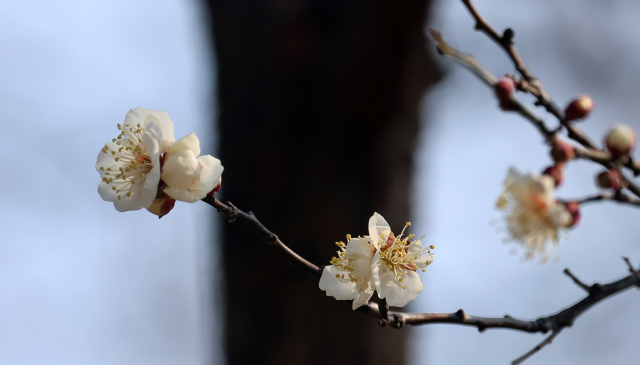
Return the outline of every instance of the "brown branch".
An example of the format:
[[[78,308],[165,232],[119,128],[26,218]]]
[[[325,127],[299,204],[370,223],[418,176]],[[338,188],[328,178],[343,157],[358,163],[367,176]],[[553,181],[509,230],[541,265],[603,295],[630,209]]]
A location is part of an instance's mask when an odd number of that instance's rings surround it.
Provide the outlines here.
[[[490,87],[494,87],[498,78],[489,71],[476,59],[471,55],[463,53],[448,44],[437,30],[429,28],[429,32],[436,42],[436,46],[439,52],[443,55],[453,59],[470,70]],[[544,122],[536,116],[534,112],[529,109],[513,97],[511,104],[515,107],[515,111],[533,124],[543,136],[546,140],[550,140],[555,133],[546,126]]]
[[[547,111],[555,116],[562,122],[565,118],[564,113],[550,97],[546,92],[541,82],[533,74],[528,68],[519,54],[513,42],[514,32],[511,28],[507,28],[502,34],[498,33],[479,12],[471,0],[461,0],[476,21],[475,29],[483,32],[486,34],[499,45],[501,46],[511,59],[515,68],[522,76],[527,85],[520,86],[525,89],[538,99],[538,103],[544,107]]]
[[[580,204],[603,201],[612,201],[624,204],[634,205],[632,206],[640,207],[640,199],[635,198],[628,195],[624,193],[620,190],[610,193],[603,193],[590,196],[584,198],[571,200],[567,200],[563,199],[558,201],[565,203],[570,202],[576,202]]]
[[[245,224],[258,233],[267,244],[287,259],[289,266],[297,267],[315,277],[320,278],[322,274],[322,269],[306,260],[297,254],[288,247],[274,234],[261,224],[252,212],[246,213],[237,208],[230,203],[226,205],[213,197],[208,196],[201,200],[214,207],[219,213],[223,214],[229,223],[237,226]]]
[[[359,311],[369,316],[379,319],[379,323],[399,329],[406,325],[421,325],[439,323],[447,323],[475,327],[481,332],[490,328],[501,328],[533,333],[546,333],[551,330],[558,332],[565,327],[570,327],[577,317],[604,299],[624,291],[634,286],[640,286],[640,274],[628,263],[632,274],[622,279],[605,285],[595,284],[588,286],[569,273],[576,283],[588,291],[588,295],[580,301],[569,307],[555,314],[530,321],[516,319],[507,315],[501,318],[480,317],[467,314],[461,309],[453,313],[408,313],[389,311],[385,301],[381,307],[376,303],[370,302],[360,307]],[[223,214],[229,223],[237,226],[246,224],[262,237],[267,244],[286,258],[290,265],[298,268],[317,278],[321,277],[322,269],[306,260],[287,247],[275,234],[271,232],[259,222],[253,213],[245,213],[229,203],[225,204],[212,197],[205,197],[203,201],[216,208],[219,213]],[[555,336],[551,335],[549,339],[540,344],[540,348],[550,342]]]

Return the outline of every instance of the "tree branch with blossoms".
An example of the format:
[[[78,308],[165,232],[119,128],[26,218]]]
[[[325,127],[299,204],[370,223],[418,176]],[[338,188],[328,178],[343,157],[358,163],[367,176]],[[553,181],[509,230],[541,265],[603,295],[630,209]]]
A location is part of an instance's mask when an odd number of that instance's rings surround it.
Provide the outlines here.
[[[118,211],[145,209],[161,218],[174,208],[176,201],[192,203],[201,200],[212,206],[234,226],[246,225],[253,230],[273,249],[285,258],[289,266],[298,268],[319,280],[319,289],[338,300],[350,300],[353,309],[376,319],[381,327],[401,328],[405,325],[450,324],[474,327],[481,331],[498,328],[550,335],[534,348],[512,362],[518,365],[549,344],[582,314],[605,299],[634,287],[640,287],[640,273],[627,257],[623,258],[631,275],[609,283],[587,285],[568,269],[563,272],[587,294],[583,299],[558,312],[532,320],[522,320],[511,317],[481,317],[468,314],[462,309],[449,313],[411,313],[392,311],[389,307],[403,307],[416,298],[423,288],[418,271],[424,272],[434,259],[433,246],[423,247],[420,238],[405,233],[409,222],[397,236],[383,217],[376,212],[369,220],[367,234],[355,237],[346,234],[346,242],[339,241],[337,254],[328,265],[320,267],[308,261],[285,245],[276,234],[265,227],[252,212],[245,213],[230,203],[225,204],[214,197],[221,188],[222,163],[210,155],[200,156],[199,140],[193,133],[179,140],[174,139],[173,124],[166,113],[137,107],[128,112],[122,125],[118,125],[119,135],[103,147],[98,156],[96,168],[101,178],[98,191],[103,200],[111,202]],[[508,28],[501,35],[487,21],[470,0],[462,0],[476,22],[476,29],[485,33],[506,52],[520,76],[508,75],[498,78],[486,69],[477,59],[450,46],[436,30],[430,30],[439,52],[466,67],[493,89],[501,109],[518,114],[533,124],[549,146],[550,155],[554,163],[539,174],[522,173],[511,167],[496,206],[504,212],[510,239],[521,245],[527,259],[539,258],[542,263],[555,254],[559,233],[580,223],[581,205],[609,201],[640,207],[640,187],[623,171],[628,170],[636,176],[640,174],[640,163],[631,157],[636,141],[635,131],[626,126],[615,126],[605,137],[605,149],[601,149],[574,123],[588,116],[594,104],[589,96],[583,95],[571,101],[563,111],[549,95],[540,80],[528,69],[513,43],[514,31]],[[566,165],[577,158],[601,165],[606,169],[596,176],[596,185],[604,191],[579,199],[565,200],[554,197],[555,188],[564,182]],[[557,119],[557,126],[551,129],[533,109],[516,99],[516,92],[528,93],[536,98],[535,106],[541,106]],[[577,145],[558,136],[563,130]],[[380,303],[370,300],[376,292]]]

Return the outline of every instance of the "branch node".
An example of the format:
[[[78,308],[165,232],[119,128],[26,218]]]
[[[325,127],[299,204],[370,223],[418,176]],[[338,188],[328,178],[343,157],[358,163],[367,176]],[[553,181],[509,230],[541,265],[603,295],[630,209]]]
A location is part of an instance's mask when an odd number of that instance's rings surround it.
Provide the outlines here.
[[[242,223],[242,221],[237,219],[238,217],[238,212],[239,212],[238,208],[234,206],[231,202],[227,202],[228,207],[227,208],[226,212],[224,214],[226,218],[229,223],[235,226],[240,226]]]
[[[515,34],[514,30],[512,28],[508,28],[504,30],[502,37],[503,40],[507,42],[512,43],[513,38]]]
[[[268,233],[270,234],[265,238],[265,241],[269,244],[275,244],[278,240],[278,236],[272,233]]]
[[[463,309],[460,309],[454,313],[454,315],[459,322],[463,322],[465,319],[465,313]]]
[[[588,289],[589,295],[595,296],[601,293],[603,289],[601,284],[597,283],[594,283],[590,288],[589,286],[589,291]]]
[[[388,323],[389,322],[385,319],[381,319],[378,321],[378,325],[381,327],[385,327]]]
[[[393,315],[394,321],[391,325],[391,327],[396,329],[400,329],[404,326],[405,322],[405,321],[404,317],[400,314],[395,314]]]

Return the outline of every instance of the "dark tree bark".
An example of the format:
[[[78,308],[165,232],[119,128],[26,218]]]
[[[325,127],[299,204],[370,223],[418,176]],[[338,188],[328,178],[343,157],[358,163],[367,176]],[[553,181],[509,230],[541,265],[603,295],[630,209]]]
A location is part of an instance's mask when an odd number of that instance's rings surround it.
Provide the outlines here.
[[[345,234],[366,235],[368,218],[376,211],[385,216],[392,226],[401,229],[409,214],[409,195],[415,140],[418,130],[417,107],[426,87],[435,80],[437,73],[426,51],[427,43],[423,33],[429,0],[382,0],[364,1],[342,0],[209,0],[218,69],[220,157],[225,167],[222,196],[245,211],[252,210],[262,222],[294,250],[316,264],[327,264],[337,249],[333,242],[345,240]],[[351,311],[350,303],[339,302],[319,290],[317,280],[289,267],[251,232],[224,225],[222,250],[225,276],[225,345],[228,364],[404,364],[406,329],[378,328],[376,321]]]

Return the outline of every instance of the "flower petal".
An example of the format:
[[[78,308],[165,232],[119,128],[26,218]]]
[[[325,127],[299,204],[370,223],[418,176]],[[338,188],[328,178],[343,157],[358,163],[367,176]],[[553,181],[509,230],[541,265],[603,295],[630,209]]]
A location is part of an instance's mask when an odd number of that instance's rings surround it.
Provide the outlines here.
[[[147,117],[146,117],[144,121],[146,126],[151,122],[155,122],[160,128],[162,132],[163,144],[166,144],[168,148],[168,146],[175,142],[174,129],[174,125],[168,115],[165,111],[159,111],[151,110]]]
[[[402,277],[402,283],[398,282],[397,278],[392,270],[388,270],[384,262],[380,261],[378,264],[379,271],[380,285],[376,285],[378,295],[381,299],[386,298],[387,303],[391,306],[402,307],[415,299],[419,293],[423,290],[423,286],[417,273],[410,270],[406,270]],[[402,288],[403,284],[406,288]]]
[[[391,231],[389,225],[383,217],[379,213],[374,213],[374,215],[370,218],[368,228],[371,241],[375,248],[380,249],[380,244],[379,239],[381,234],[388,236]]]
[[[338,300],[350,300],[356,298],[358,294],[357,284],[350,282],[342,282],[335,276],[344,274],[339,271],[332,264],[324,268],[319,284],[319,288],[324,291],[325,291],[327,296],[332,296]]]
[[[369,237],[357,237],[359,238],[354,238],[347,243],[346,248],[346,259],[365,259],[369,261],[373,258],[375,250],[374,245],[370,244],[371,240]]]
[[[188,149],[184,149],[173,151],[171,149],[167,153],[164,162],[161,175],[162,179],[169,187],[183,190],[187,190],[193,186],[194,179],[198,179],[200,176],[200,166],[193,152]]]
[[[195,156],[199,156],[201,151],[200,147],[199,140],[193,131],[192,133],[184,137],[177,141],[170,147],[168,151],[169,153],[174,152],[185,149],[191,150]]]
[[[373,291],[359,291],[352,304],[352,309],[355,310],[367,303],[373,294]]]
[[[220,183],[221,175],[224,169],[224,168],[221,164],[220,160],[210,155],[205,155],[197,158],[198,163],[200,164],[201,170],[199,179],[190,190],[193,193],[197,196],[201,196],[198,200],[203,198],[210,192]]]

